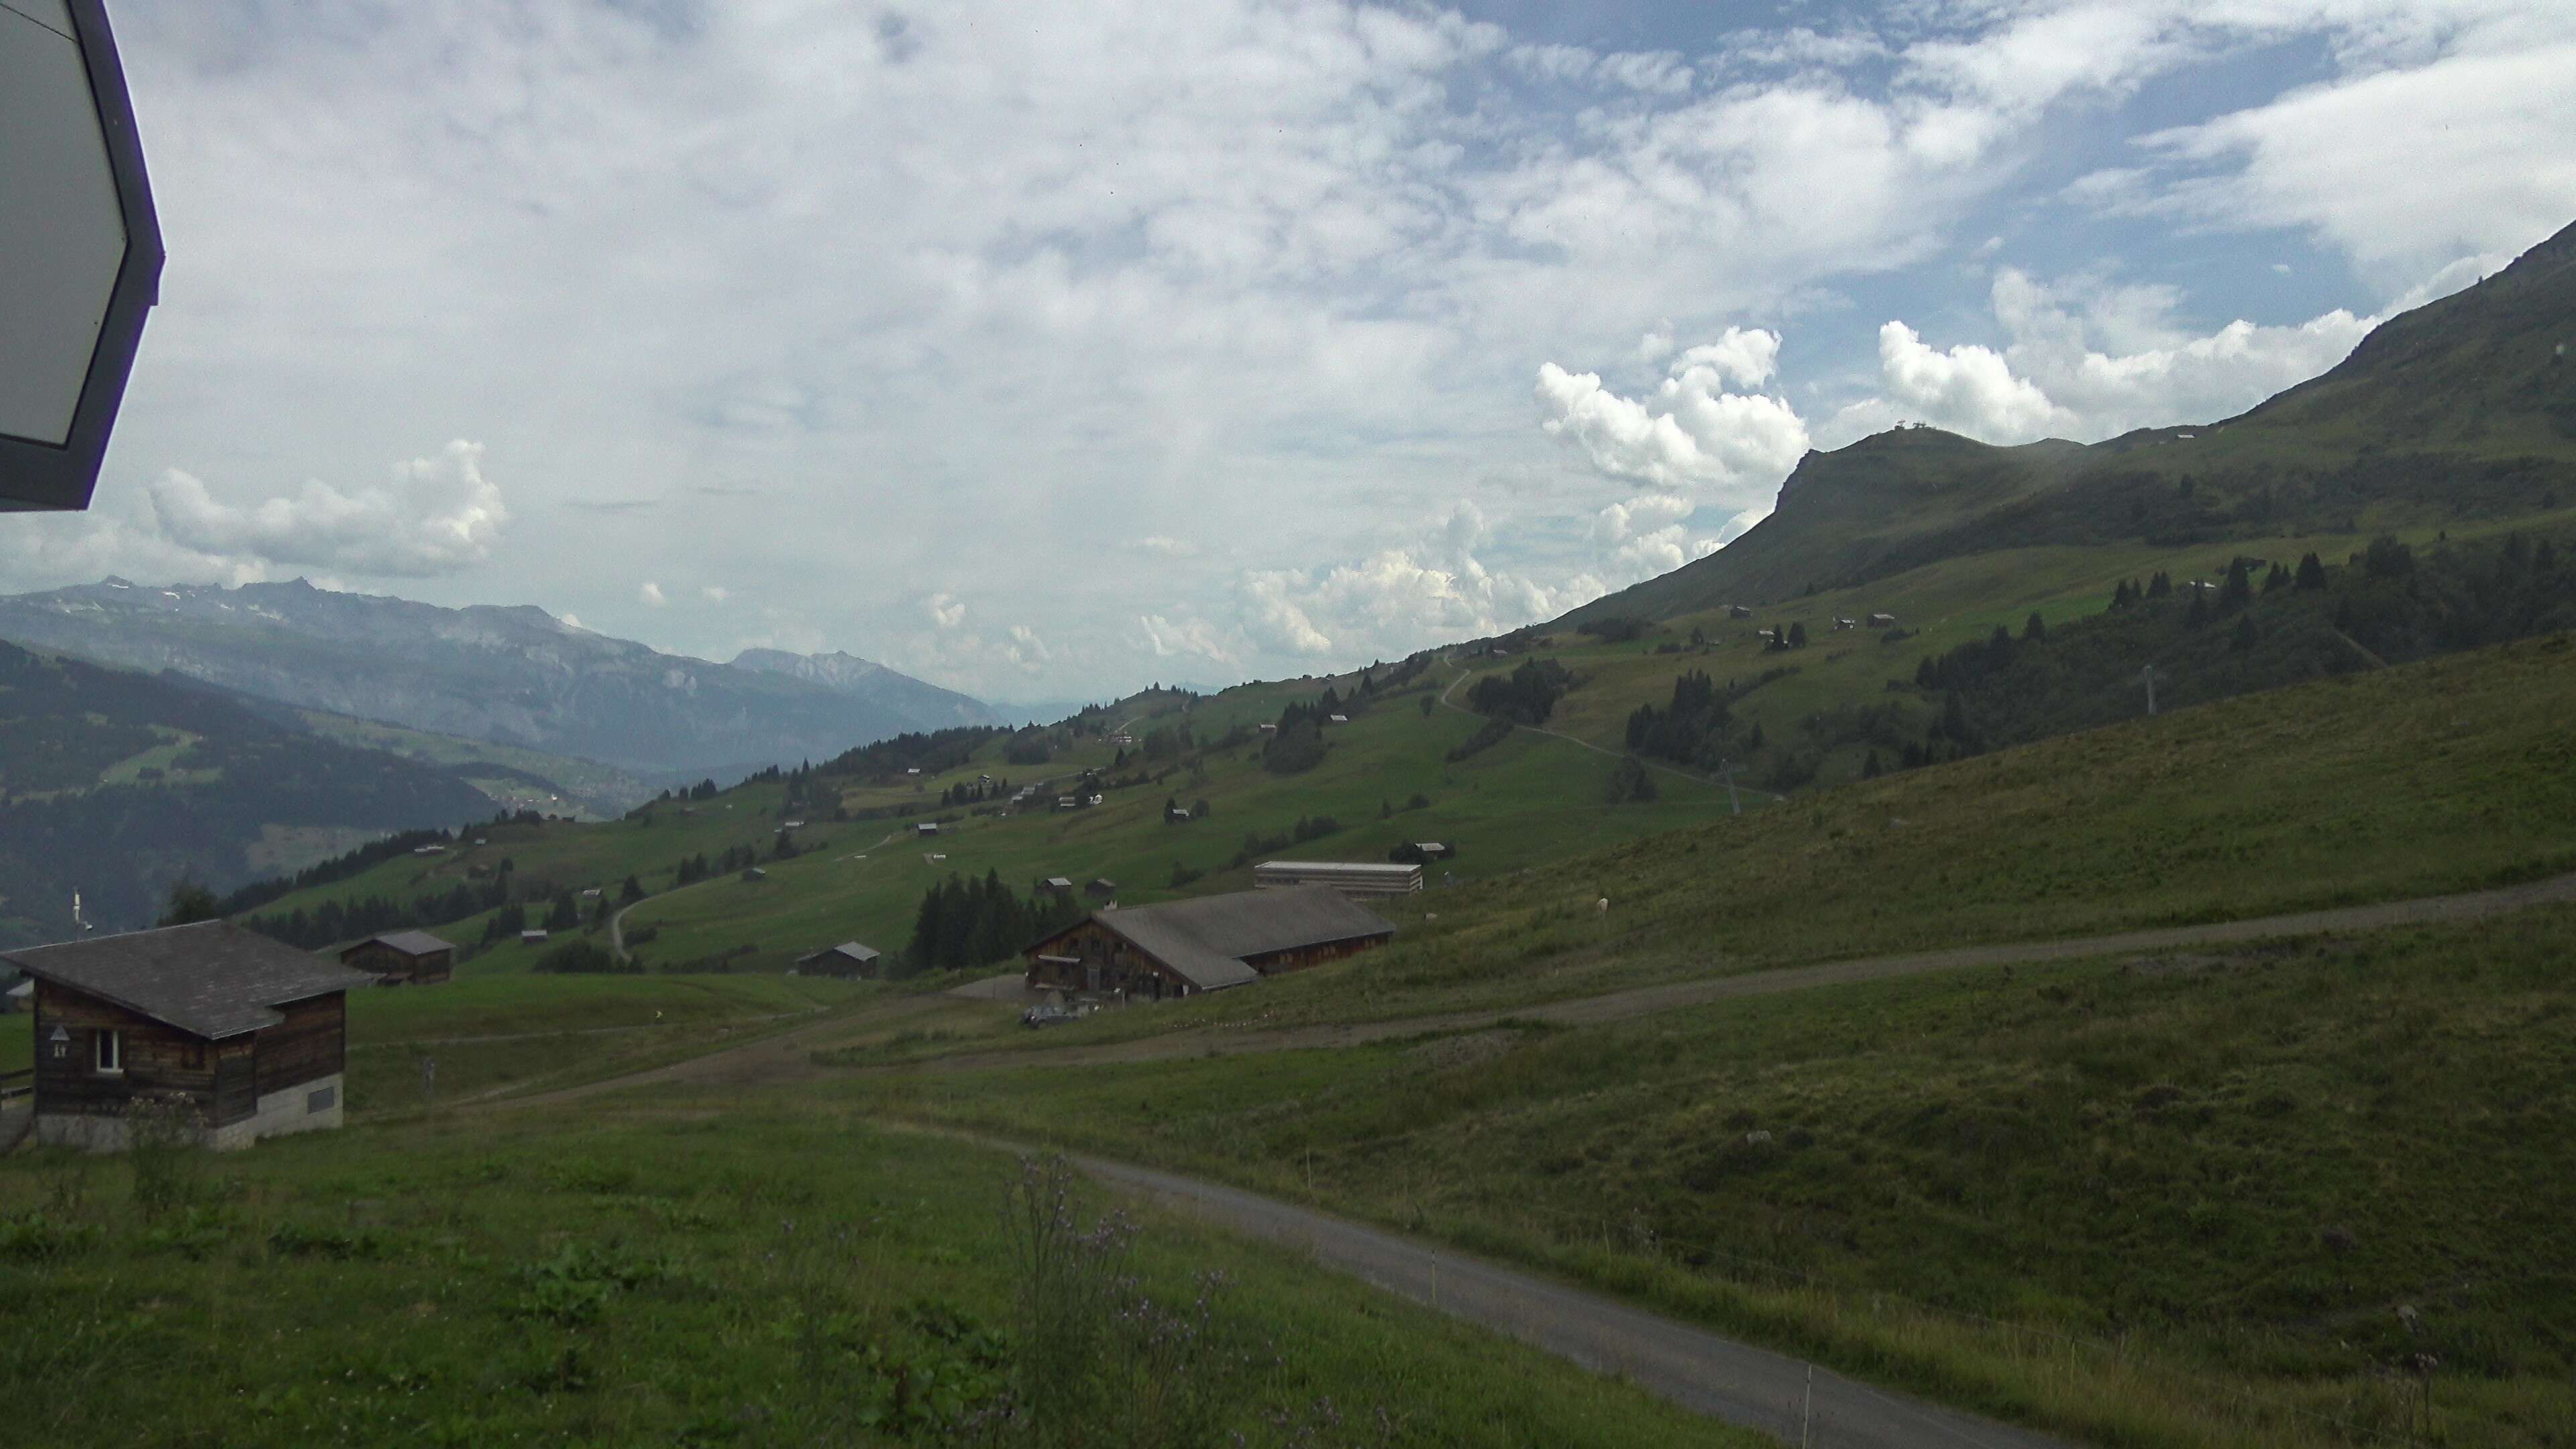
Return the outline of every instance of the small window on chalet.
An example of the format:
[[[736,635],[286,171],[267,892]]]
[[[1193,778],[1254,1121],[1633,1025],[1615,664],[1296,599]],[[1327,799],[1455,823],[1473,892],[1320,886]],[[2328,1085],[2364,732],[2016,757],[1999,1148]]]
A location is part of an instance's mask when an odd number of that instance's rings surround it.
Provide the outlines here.
[[[114,1031],[99,1031],[93,1035],[95,1071],[104,1074],[121,1074],[123,1070],[121,1048],[121,1033]]]

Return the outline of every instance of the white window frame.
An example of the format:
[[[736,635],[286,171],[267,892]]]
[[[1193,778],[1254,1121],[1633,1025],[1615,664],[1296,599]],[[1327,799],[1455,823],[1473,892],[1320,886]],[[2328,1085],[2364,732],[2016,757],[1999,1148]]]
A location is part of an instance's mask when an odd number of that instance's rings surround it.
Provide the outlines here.
[[[93,1033],[93,1066],[96,1073],[102,1075],[123,1075],[125,1071],[123,1063],[121,1032],[113,1030],[102,1030]]]

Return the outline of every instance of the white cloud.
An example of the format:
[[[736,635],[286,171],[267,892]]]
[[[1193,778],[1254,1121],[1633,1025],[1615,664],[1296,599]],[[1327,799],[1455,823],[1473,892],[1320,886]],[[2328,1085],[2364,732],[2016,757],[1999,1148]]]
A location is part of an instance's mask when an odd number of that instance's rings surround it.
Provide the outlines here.
[[[1241,663],[1241,655],[1224,640],[1217,630],[1202,620],[1173,621],[1157,614],[1139,616],[1152,655],[1157,658],[1196,657],[1230,667]]]
[[[1883,399],[1844,410],[1843,423],[1865,416],[1881,427],[1880,419],[1929,422],[1988,442],[2018,443],[2044,436],[2059,413],[2039,386],[2015,375],[2003,354],[1973,343],[1935,350],[1902,321],[1889,321],[1880,331],[1881,385],[1886,389]]]
[[[1622,585],[1665,573],[1716,550],[1720,541],[1714,537],[1690,538],[1685,525],[1698,508],[1690,498],[1649,493],[1603,508],[1594,520],[1593,543],[1606,562],[1613,583]]]
[[[659,608],[667,605],[667,598],[658,583],[646,580],[639,588],[638,595],[640,602],[655,608]]]
[[[1572,374],[1553,362],[1541,365],[1535,390],[1544,431],[1579,446],[1594,467],[1611,476],[1641,480],[1667,490],[1701,488],[1738,502],[1776,487],[1808,447],[1807,428],[1787,401],[1764,394],[1729,392],[1728,385],[1755,387],[1775,374],[1780,338],[1775,332],[1728,327],[1718,341],[1689,348],[1672,364],[1672,374],[1646,399],[1629,399],[1607,389],[1597,373]]]
[[[1148,535],[1137,540],[1135,546],[1145,551],[1176,558],[1194,557],[1200,552],[1196,544],[1187,541],[1159,535]]]
[[[2292,227],[2311,231],[2387,277],[2417,275],[2465,254],[2511,253],[2567,225],[2576,201],[2576,94],[2576,9],[2535,6],[2512,23],[2475,27],[2461,44],[2494,46],[2344,77],[2206,122],[2143,138],[2146,148],[2169,163],[2202,169],[2153,196],[2131,200],[2133,208],[2180,214],[2228,228]]]
[[[944,631],[957,629],[962,625],[967,613],[967,606],[949,593],[943,591],[932,594],[922,601],[922,606],[937,628]]]
[[[2298,323],[2267,325],[2238,318],[2211,332],[2195,332],[2177,317],[2184,299],[2170,286],[2113,284],[2093,275],[2043,282],[2013,267],[1997,271],[1988,297],[1995,322],[2009,340],[2001,350],[1971,343],[1937,350],[1899,320],[1882,327],[1880,393],[1840,410],[1826,431],[1837,444],[1903,421],[1929,422],[1992,443],[2016,443],[2052,434],[2090,442],[2138,428],[2213,421],[2234,415],[2338,365],[2369,332],[2393,315],[2465,286],[2503,259],[2479,257],[2448,265],[2368,317],[2337,308]]]
[[[269,564],[318,566],[374,577],[424,578],[457,572],[487,560],[510,516],[499,490],[481,472],[482,445],[457,439],[435,456],[395,465],[389,484],[344,490],[314,479],[291,497],[273,497],[246,507],[220,502],[197,476],[173,468],[152,486],[150,496],[161,531],[179,546],[214,556]]]
[[[587,628],[576,615],[570,612],[565,612],[558,616],[562,624],[571,629],[588,632]]]
[[[710,603],[723,604],[730,596],[730,592],[726,587],[715,585],[702,586],[701,596]]]

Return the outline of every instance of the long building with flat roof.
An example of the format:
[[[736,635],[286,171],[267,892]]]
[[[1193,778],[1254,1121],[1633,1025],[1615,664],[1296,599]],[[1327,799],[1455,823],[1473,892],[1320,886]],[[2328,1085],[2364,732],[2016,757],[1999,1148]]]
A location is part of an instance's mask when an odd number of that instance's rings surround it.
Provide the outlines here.
[[[1420,863],[1297,861],[1266,861],[1255,865],[1254,882],[1257,891],[1311,885],[1327,886],[1351,896],[1388,896],[1418,893],[1423,889],[1423,870]]]

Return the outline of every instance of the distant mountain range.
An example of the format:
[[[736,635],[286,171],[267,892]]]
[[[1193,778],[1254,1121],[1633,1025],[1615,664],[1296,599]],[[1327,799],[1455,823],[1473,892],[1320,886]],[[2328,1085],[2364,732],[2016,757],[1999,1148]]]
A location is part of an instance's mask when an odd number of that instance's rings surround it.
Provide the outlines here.
[[[1808,453],[1783,485],[1773,514],[1717,553],[1579,608],[1562,622],[1670,618],[1726,604],[1774,604],[1813,589],[1844,589],[1966,554],[2051,545],[2143,544],[2158,547],[2306,532],[2359,532],[2531,514],[2576,504],[2576,257],[2576,226],[2568,227],[2474,287],[2393,318],[2371,332],[2341,365],[2230,420],[2136,431],[2088,446],[2058,439],[2001,448],[1928,427],[1894,429],[1831,452]]]
[[[264,706],[187,679],[114,670],[0,645],[0,947],[75,935],[73,892],[82,893],[86,924],[105,931],[150,925],[171,886],[185,876],[219,891],[311,863],[397,830],[455,826],[494,815],[500,806],[465,776],[490,772],[490,765],[441,766],[321,738]]]
[[[847,654],[805,656],[751,649],[729,664],[677,656],[579,628],[532,606],[445,608],[398,599],[322,590],[305,583],[153,587],[111,578],[96,584],[0,598],[0,638],[125,668],[179,674],[280,703],[612,765],[648,778],[666,780],[830,757],[859,744],[905,732],[999,722],[983,703]]]

